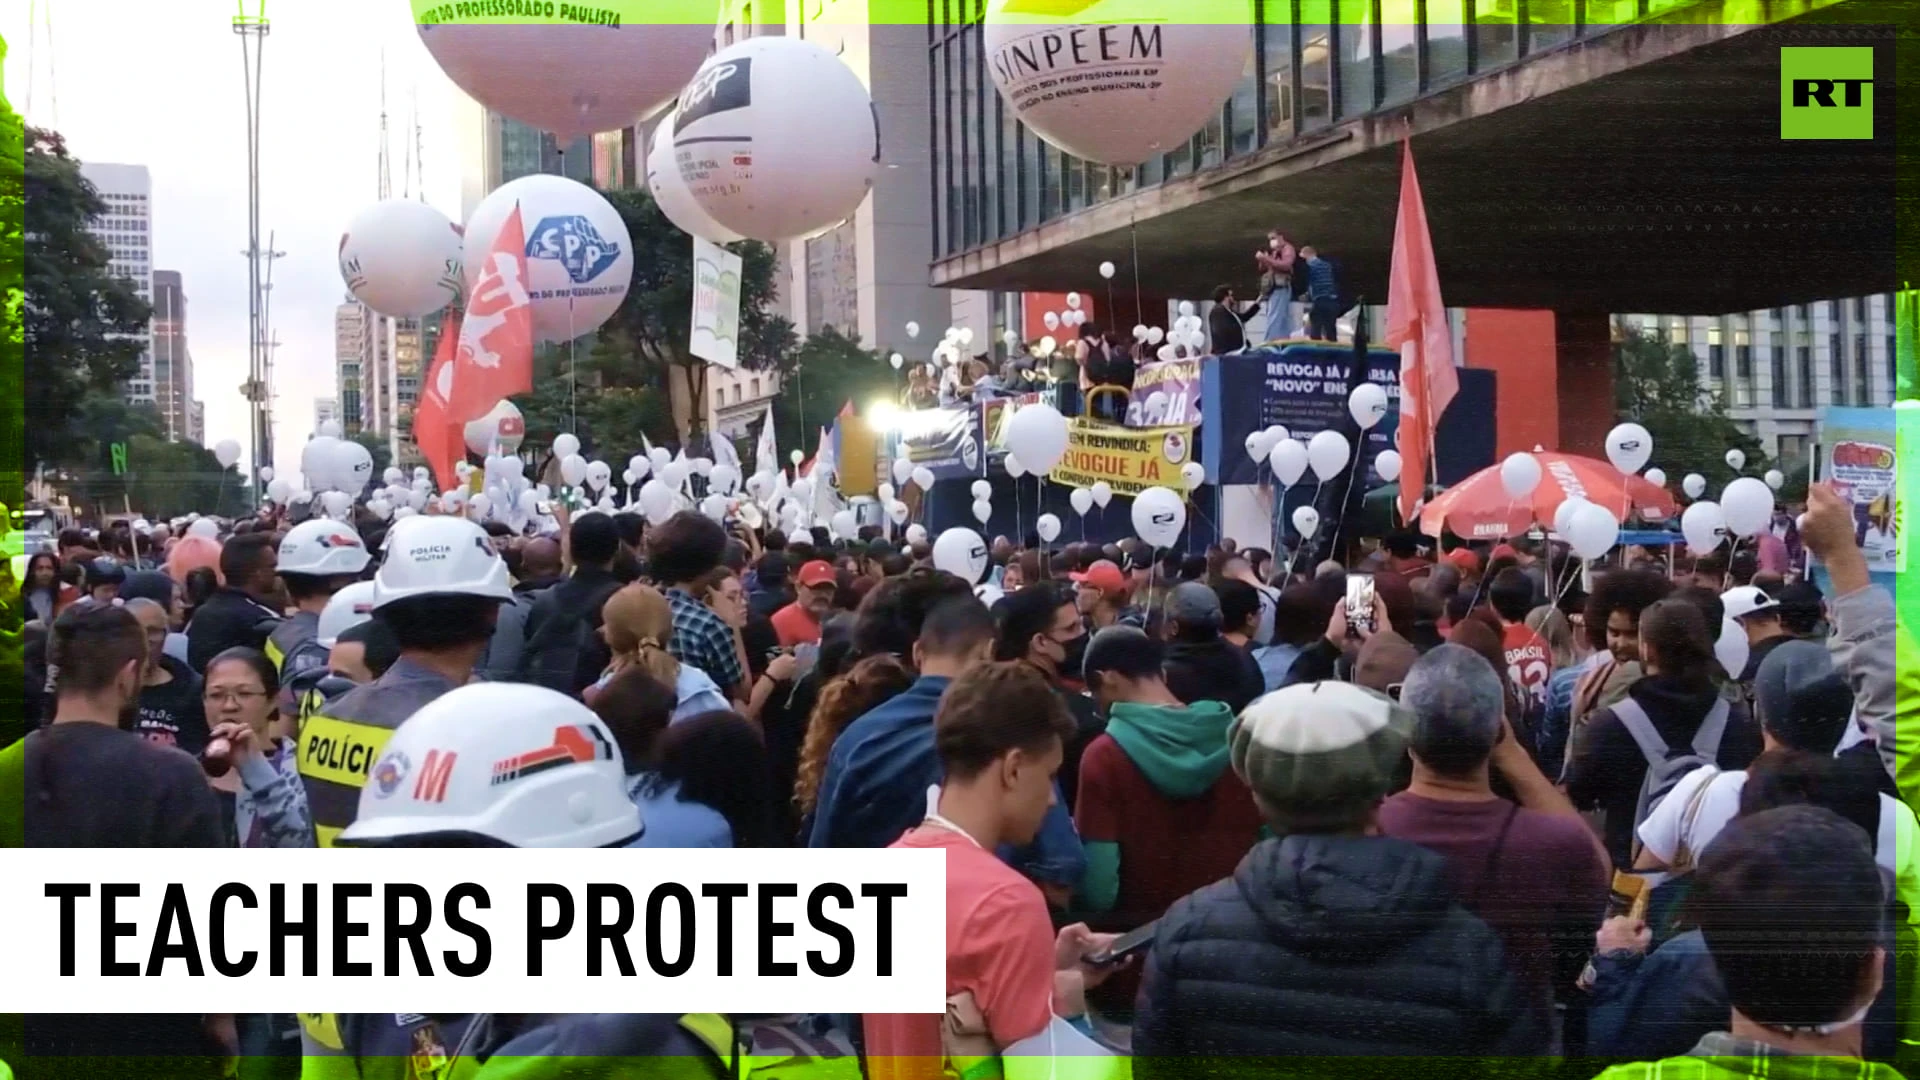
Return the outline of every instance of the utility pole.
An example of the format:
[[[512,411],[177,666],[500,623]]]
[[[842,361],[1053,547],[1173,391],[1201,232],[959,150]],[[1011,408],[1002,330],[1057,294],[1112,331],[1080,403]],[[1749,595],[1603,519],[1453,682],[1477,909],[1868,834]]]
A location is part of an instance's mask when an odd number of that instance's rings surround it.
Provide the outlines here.
[[[258,468],[271,463],[270,416],[271,403],[266,384],[263,325],[264,317],[260,241],[260,126],[264,44],[271,28],[265,13],[265,0],[256,0],[256,14],[247,15],[246,0],[238,0],[238,12],[231,25],[241,44],[245,96],[248,161],[248,244],[244,255],[248,261],[249,319],[249,376],[244,389],[250,412],[250,465],[248,483],[252,490],[249,504],[257,504],[261,496]]]
[[[399,461],[399,440],[397,378],[397,325],[392,317],[378,316],[375,333],[376,342],[385,340],[385,403],[384,418],[391,462]],[[384,49],[381,54],[381,79],[378,158],[377,163],[377,196],[382,202],[392,197],[390,158],[390,143],[386,95]],[[378,343],[375,345],[372,381],[377,384],[381,378]],[[371,309],[367,309],[370,316],[375,316]]]

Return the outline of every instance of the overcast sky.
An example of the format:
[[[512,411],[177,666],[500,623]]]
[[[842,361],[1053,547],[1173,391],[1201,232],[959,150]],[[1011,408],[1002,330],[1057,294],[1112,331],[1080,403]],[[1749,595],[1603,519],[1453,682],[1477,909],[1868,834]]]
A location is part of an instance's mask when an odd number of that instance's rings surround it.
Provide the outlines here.
[[[9,45],[4,82],[8,99],[32,124],[58,129],[81,160],[146,165],[153,182],[153,269],[178,270],[183,276],[196,396],[206,404],[208,445],[231,436],[248,448],[246,407],[238,389],[247,372],[247,174],[241,46],[230,25],[236,9],[231,0],[8,0],[0,5],[0,33]],[[393,193],[402,194],[414,97],[418,95],[427,199],[450,216],[458,215],[458,158],[452,115],[457,93],[421,46],[405,0],[269,0],[262,115],[261,228],[286,255],[274,264],[271,325],[280,342],[275,367],[276,460],[285,468],[297,467],[298,449],[312,429],[314,399],[334,396],[333,313],[345,294],[335,256],[348,219],[376,197],[381,56],[385,49]],[[29,35],[29,7],[51,22],[51,48],[46,26]]]

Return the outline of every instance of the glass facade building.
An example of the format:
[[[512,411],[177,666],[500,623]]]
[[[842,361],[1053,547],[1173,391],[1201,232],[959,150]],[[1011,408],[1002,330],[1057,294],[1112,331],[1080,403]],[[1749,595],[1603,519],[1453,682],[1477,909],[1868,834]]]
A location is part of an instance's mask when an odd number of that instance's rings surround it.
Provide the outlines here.
[[[997,93],[988,74],[983,37],[984,0],[928,0],[935,260],[999,240],[1108,199],[1254,154],[1264,148],[1307,140],[1336,123],[1411,101],[1420,96],[1684,4],[1684,0],[1252,0],[1254,49],[1247,71],[1222,110],[1183,147],[1141,165],[1135,178],[1128,171],[1083,161],[1050,146],[1025,127]]]

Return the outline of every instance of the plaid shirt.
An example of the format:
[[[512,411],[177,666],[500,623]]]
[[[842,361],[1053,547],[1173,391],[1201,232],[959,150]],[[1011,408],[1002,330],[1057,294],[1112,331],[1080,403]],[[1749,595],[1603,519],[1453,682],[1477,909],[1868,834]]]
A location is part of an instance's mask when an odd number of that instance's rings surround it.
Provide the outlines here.
[[[699,668],[712,678],[724,694],[744,680],[733,632],[709,607],[678,587],[665,590],[672,614],[673,636],[668,651],[683,663]]]
[[[1788,1055],[1761,1044],[1735,1038],[1725,1031],[1706,1034],[1687,1057],[1617,1066],[1602,1073],[1596,1080],[1781,1080],[1895,1080],[1902,1075],[1887,1065],[1851,1059]]]

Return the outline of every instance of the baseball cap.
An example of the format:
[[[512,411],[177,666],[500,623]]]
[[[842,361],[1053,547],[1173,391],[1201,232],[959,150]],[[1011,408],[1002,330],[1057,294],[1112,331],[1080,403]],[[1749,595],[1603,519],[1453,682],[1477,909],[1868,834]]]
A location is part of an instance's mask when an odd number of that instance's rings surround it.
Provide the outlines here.
[[[1218,624],[1222,618],[1222,611],[1218,597],[1210,587],[1198,582],[1186,582],[1175,587],[1169,595],[1167,607],[1168,617],[1178,623],[1191,626],[1209,623]]]
[[[1119,570],[1128,573],[1150,569],[1151,564],[1151,558],[1150,553],[1141,551],[1139,547],[1123,544],[1121,548],[1121,558],[1118,564]]]
[[[1447,553],[1445,557],[1446,562],[1455,567],[1464,573],[1474,573],[1480,571],[1483,566],[1479,554],[1470,549],[1462,547]]]
[[[1109,560],[1102,559],[1094,561],[1085,572],[1075,572],[1068,575],[1073,582],[1091,586],[1103,592],[1119,592],[1128,588],[1128,581],[1125,575],[1115,563]]]
[[[1504,543],[1493,548],[1491,552],[1491,558],[1497,559],[1506,558],[1517,558],[1519,552],[1513,545]]]
[[[1354,811],[1386,796],[1405,752],[1413,714],[1383,694],[1345,682],[1296,683],[1251,702],[1229,728],[1229,756],[1234,771],[1262,800],[1268,810],[1301,831],[1312,831],[1314,824],[1344,823]]]
[[[799,586],[810,588],[837,582],[837,577],[832,565],[822,560],[813,560],[802,565],[799,570],[796,579]]]
[[[1756,586],[1748,585],[1727,590],[1721,597],[1725,618],[1738,619],[1764,611],[1774,611],[1780,606],[1778,601]]]

